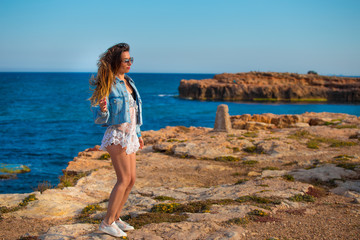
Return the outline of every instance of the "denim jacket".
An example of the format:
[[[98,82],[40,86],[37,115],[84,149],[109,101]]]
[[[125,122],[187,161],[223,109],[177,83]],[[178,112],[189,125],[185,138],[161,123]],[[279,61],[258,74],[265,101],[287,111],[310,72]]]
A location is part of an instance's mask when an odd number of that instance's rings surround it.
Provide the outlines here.
[[[129,94],[126,88],[124,81],[116,77],[115,82],[117,82],[113,85],[109,95],[107,98],[107,109],[106,113],[101,111],[99,106],[91,107],[94,114],[95,123],[106,127],[111,125],[120,124],[127,122],[130,122],[129,101]],[[140,127],[143,124],[142,119],[142,102],[138,91],[133,80],[128,76],[125,75],[125,77],[128,81],[132,87],[136,94],[136,103],[138,107],[137,121],[136,126],[136,133],[139,138],[141,136]]]

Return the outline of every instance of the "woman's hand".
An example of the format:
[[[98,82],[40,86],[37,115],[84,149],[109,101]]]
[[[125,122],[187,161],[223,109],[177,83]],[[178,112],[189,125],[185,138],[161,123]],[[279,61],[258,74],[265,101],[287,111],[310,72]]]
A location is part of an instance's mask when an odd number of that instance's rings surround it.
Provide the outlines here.
[[[99,101],[100,109],[102,112],[106,112],[107,110],[107,106],[106,97],[105,97]]]
[[[142,138],[143,137],[139,137],[140,150],[141,148],[142,150],[144,146],[144,142]]]

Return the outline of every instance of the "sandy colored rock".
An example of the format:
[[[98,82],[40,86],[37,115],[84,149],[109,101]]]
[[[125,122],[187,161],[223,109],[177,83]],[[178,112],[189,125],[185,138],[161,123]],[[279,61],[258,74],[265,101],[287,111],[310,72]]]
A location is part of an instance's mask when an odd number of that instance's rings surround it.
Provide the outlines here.
[[[248,172],[247,176],[252,177],[257,176],[261,176],[261,173],[259,172],[252,171]]]
[[[287,152],[292,149],[291,145],[283,141],[275,140],[271,141],[262,141],[257,144],[257,150],[260,152],[275,156],[279,156],[282,154]]]
[[[284,170],[264,170],[261,175],[262,178],[271,177],[280,177],[287,174],[288,171]]]
[[[269,124],[262,122],[257,122],[249,121],[245,123],[244,122],[244,126],[243,128],[250,131],[258,130],[263,129],[270,129],[274,128],[274,125],[273,124]]]
[[[136,191],[142,195],[161,196],[170,196],[176,199],[184,201],[216,199],[236,199],[239,197],[249,195],[257,195],[262,196],[267,194],[267,192],[271,192],[270,195],[274,195],[285,198],[298,194],[306,192],[311,185],[306,183],[296,182],[289,182],[280,178],[278,179],[267,179],[249,180],[242,184],[234,185],[223,185],[215,187],[205,188],[194,188],[186,187],[175,189],[170,188],[166,189],[162,188],[144,188]],[[262,192],[265,188],[267,191]],[[265,187],[261,185],[267,185]]]
[[[360,180],[356,180],[352,181],[351,180],[347,181],[336,181],[337,187],[331,190],[333,193],[337,194],[351,197],[358,198],[360,197]],[[349,193],[352,192],[354,193]],[[357,192],[357,196],[356,194]]]
[[[249,72],[245,73],[226,73],[215,75],[213,79],[193,80],[181,80],[179,88],[179,96],[182,98],[206,100],[246,101],[296,101],[315,102],[322,101],[337,102],[360,102],[360,87],[359,78],[339,77],[335,77],[304,74],[267,72]]]
[[[94,232],[98,227],[97,225],[91,224],[72,224],[70,225],[63,225],[51,227],[48,232],[44,235],[39,238],[42,240],[55,240],[62,239],[66,240],[75,239],[80,239],[81,236]]]
[[[306,128],[310,127],[309,123],[305,123],[299,122],[298,123],[294,123],[292,126],[296,128]]]
[[[142,132],[147,146],[137,154],[137,180],[123,211],[123,216],[128,215],[134,220],[149,212],[154,205],[161,203],[171,203],[188,204],[196,202],[224,201],[230,199],[231,203],[223,205],[213,203],[207,212],[181,213],[188,215],[188,219],[175,223],[149,223],[128,234],[130,239],[265,239],[272,237],[283,239],[353,239],[359,235],[360,213],[357,202],[359,202],[360,148],[358,140],[349,138],[358,132],[360,119],[355,116],[338,114],[314,113],[308,113],[295,117],[284,117],[282,121],[293,125],[288,127],[250,131],[243,129],[232,129],[231,133],[225,132],[214,132],[211,128],[191,127],[169,127],[156,131]],[[116,175],[110,165],[110,161],[97,159],[106,152],[92,150],[84,150],[69,165],[67,170],[82,176],[73,187],[46,190],[42,194],[35,192],[38,200],[32,201],[26,206],[16,211],[2,214],[0,238],[7,239],[17,239],[21,236],[39,236],[43,239],[114,239],[96,230],[98,225],[80,223],[76,216],[88,205],[97,204],[105,209],[112,188],[116,181]],[[335,186],[323,185],[325,194],[311,202],[295,202],[289,199],[297,195],[304,195],[313,191],[312,179],[330,181]],[[247,217],[252,210],[260,210],[270,214],[259,222],[251,220],[246,226],[227,223],[230,219]],[[351,141],[354,146],[331,147],[329,143],[323,142],[319,144],[319,149],[311,149],[306,146],[310,138],[330,139],[332,141]],[[22,195],[12,194],[0,195],[1,201],[6,202],[7,207],[16,206],[31,193]],[[310,126],[298,129],[293,121],[305,121],[312,118],[320,118],[327,122],[336,124]],[[265,204],[254,201],[238,202],[237,198],[249,196],[261,202],[261,198],[276,200],[277,204]],[[267,124],[280,116],[268,114],[266,116],[256,115],[256,121]],[[105,210],[99,210],[89,215],[92,220],[101,220],[105,214]],[[288,181],[282,176],[294,174],[295,181]],[[156,198],[165,196],[176,199],[161,201]],[[14,230],[14,222],[21,224],[21,229]],[[241,119],[251,120],[251,115],[241,115]],[[255,147],[256,151],[245,152],[246,147]],[[356,125],[350,128],[336,128],[347,124]],[[301,134],[305,129],[307,133],[302,137],[292,137]],[[82,166],[89,161],[89,165],[84,172]],[[96,165],[97,161],[107,164],[103,166]],[[50,225],[44,225],[43,219]]]
[[[169,142],[161,142],[153,145],[153,150],[161,152],[168,152],[172,151],[172,146],[173,148],[174,144]]]
[[[82,159],[78,159],[78,158],[74,161],[70,162],[68,166],[65,171],[71,174],[72,173],[80,173],[85,172],[83,173],[90,171],[94,169],[97,169],[105,167],[110,167],[110,160],[100,160]]]
[[[236,115],[230,116],[231,123],[233,129],[246,129],[250,131],[265,129],[284,128],[295,127],[299,128],[303,128],[311,126],[331,125],[338,126],[345,125],[358,124],[358,121],[356,117],[351,115],[338,113],[332,113],[330,116],[325,114],[319,113],[307,113],[302,114],[288,115],[278,115],[266,113],[264,114],[255,114],[251,116],[250,114]],[[353,136],[356,138],[356,135]]]
[[[231,124],[228,106],[224,104],[220,104],[217,109],[214,127],[214,131],[223,131],[227,132],[231,131]]]
[[[246,217],[246,214],[251,211],[258,208],[254,206],[244,205],[225,205],[227,206],[219,205],[215,205],[210,208],[210,213],[193,213],[189,214],[189,216],[188,221],[193,222],[205,221],[219,223],[227,221],[234,218],[241,218]],[[268,209],[263,211],[268,212]]]
[[[295,179],[308,182],[319,180],[325,182],[336,179],[341,179],[344,177],[349,177],[349,178],[357,176],[357,174],[355,171],[349,170],[339,167],[337,167],[333,164],[327,164],[322,166],[306,170],[307,169],[299,169],[290,173]]]
[[[26,197],[30,195],[31,194],[0,194],[0,207],[14,207],[18,205],[22,202],[22,200],[26,198]]]
[[[62,219],[72,217],[80,213],[82,209],[90,203],[94,203],[100,200],[89,196],[77,188],[69,187],[70,188],[58,189],[49,189],[41,194],[36,194],[37,200],[29,202],[26,208],[23,208],[17,211],[4,214],[4,216],[9,217],[23,217],[39,219],[46,220],[58,219]]]
[[[239,227],[235,227],[228,229],[224,228],[220,226],[214,222],[210,221],[206,222],[190,222],[170,223],[166,224],[166,223],[157,224],[159,228],[154,224],[150,224],[144,227],[143,231],[147,232],[156,230],[157,236],[162,237],[158,239],[242,239],[240,238],[236,238],[241,236],[244,231],[245,230]],[[144,235],[140,232],[136,231],[131,235],[136,239],[142,239]]]

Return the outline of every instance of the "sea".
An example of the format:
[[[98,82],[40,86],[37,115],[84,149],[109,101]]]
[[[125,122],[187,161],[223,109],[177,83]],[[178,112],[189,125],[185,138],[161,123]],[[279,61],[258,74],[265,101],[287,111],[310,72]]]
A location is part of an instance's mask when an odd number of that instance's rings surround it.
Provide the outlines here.
[[[100,144],[105,128],[95,124],[88,99],[91,94],[89,78],[96,73],[18,73],[14,72],[8,73],[2,72],[0,78],[0,163],[9,164],[22,164],[27,166],[32,170],[27,173],[17,174],[17,179],[0,180],[0,194],[9,193],[27,193],[35,191],[40,183],[46,183],[55,186],[59,183],[59,177],[72,159],[87,148]],[[238,102],[203,101],[180,99],[178,95],[178,87],[182,79],[199,79],[212,78],[215,74],[135,73],[130,73],[141,95],[143,102],[143,115],[144,123],[140,130],[158,130],[167,126],[191,126],[214,127],[217,106],[224,103],[228,105],[230,115],[271,113],[278,114],[301,114],[307,112],[328,112],[345,113],[360,116],[360,104],[290,103],[260,103]]]

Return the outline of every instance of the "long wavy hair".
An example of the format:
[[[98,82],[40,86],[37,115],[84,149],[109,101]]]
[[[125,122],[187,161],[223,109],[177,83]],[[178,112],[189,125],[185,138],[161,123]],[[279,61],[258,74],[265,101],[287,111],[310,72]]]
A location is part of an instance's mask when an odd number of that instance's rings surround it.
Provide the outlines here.
[[[91,101],[91,105],[94,106],[98,105],[101,99],[108,96],[111,90],[112,85],[114,84],[115,76],[118,72],[120,67],[121,60],[121,56],[122,52],[130,51],[130,46],[125,43],[119,43],[107,49],[107,51],[100,55],[100,58],[97,64],[98,68],[97,76],[95,78],[93,75],[89,81],[91,89],[93,92],[92,96],[88,99]]]

